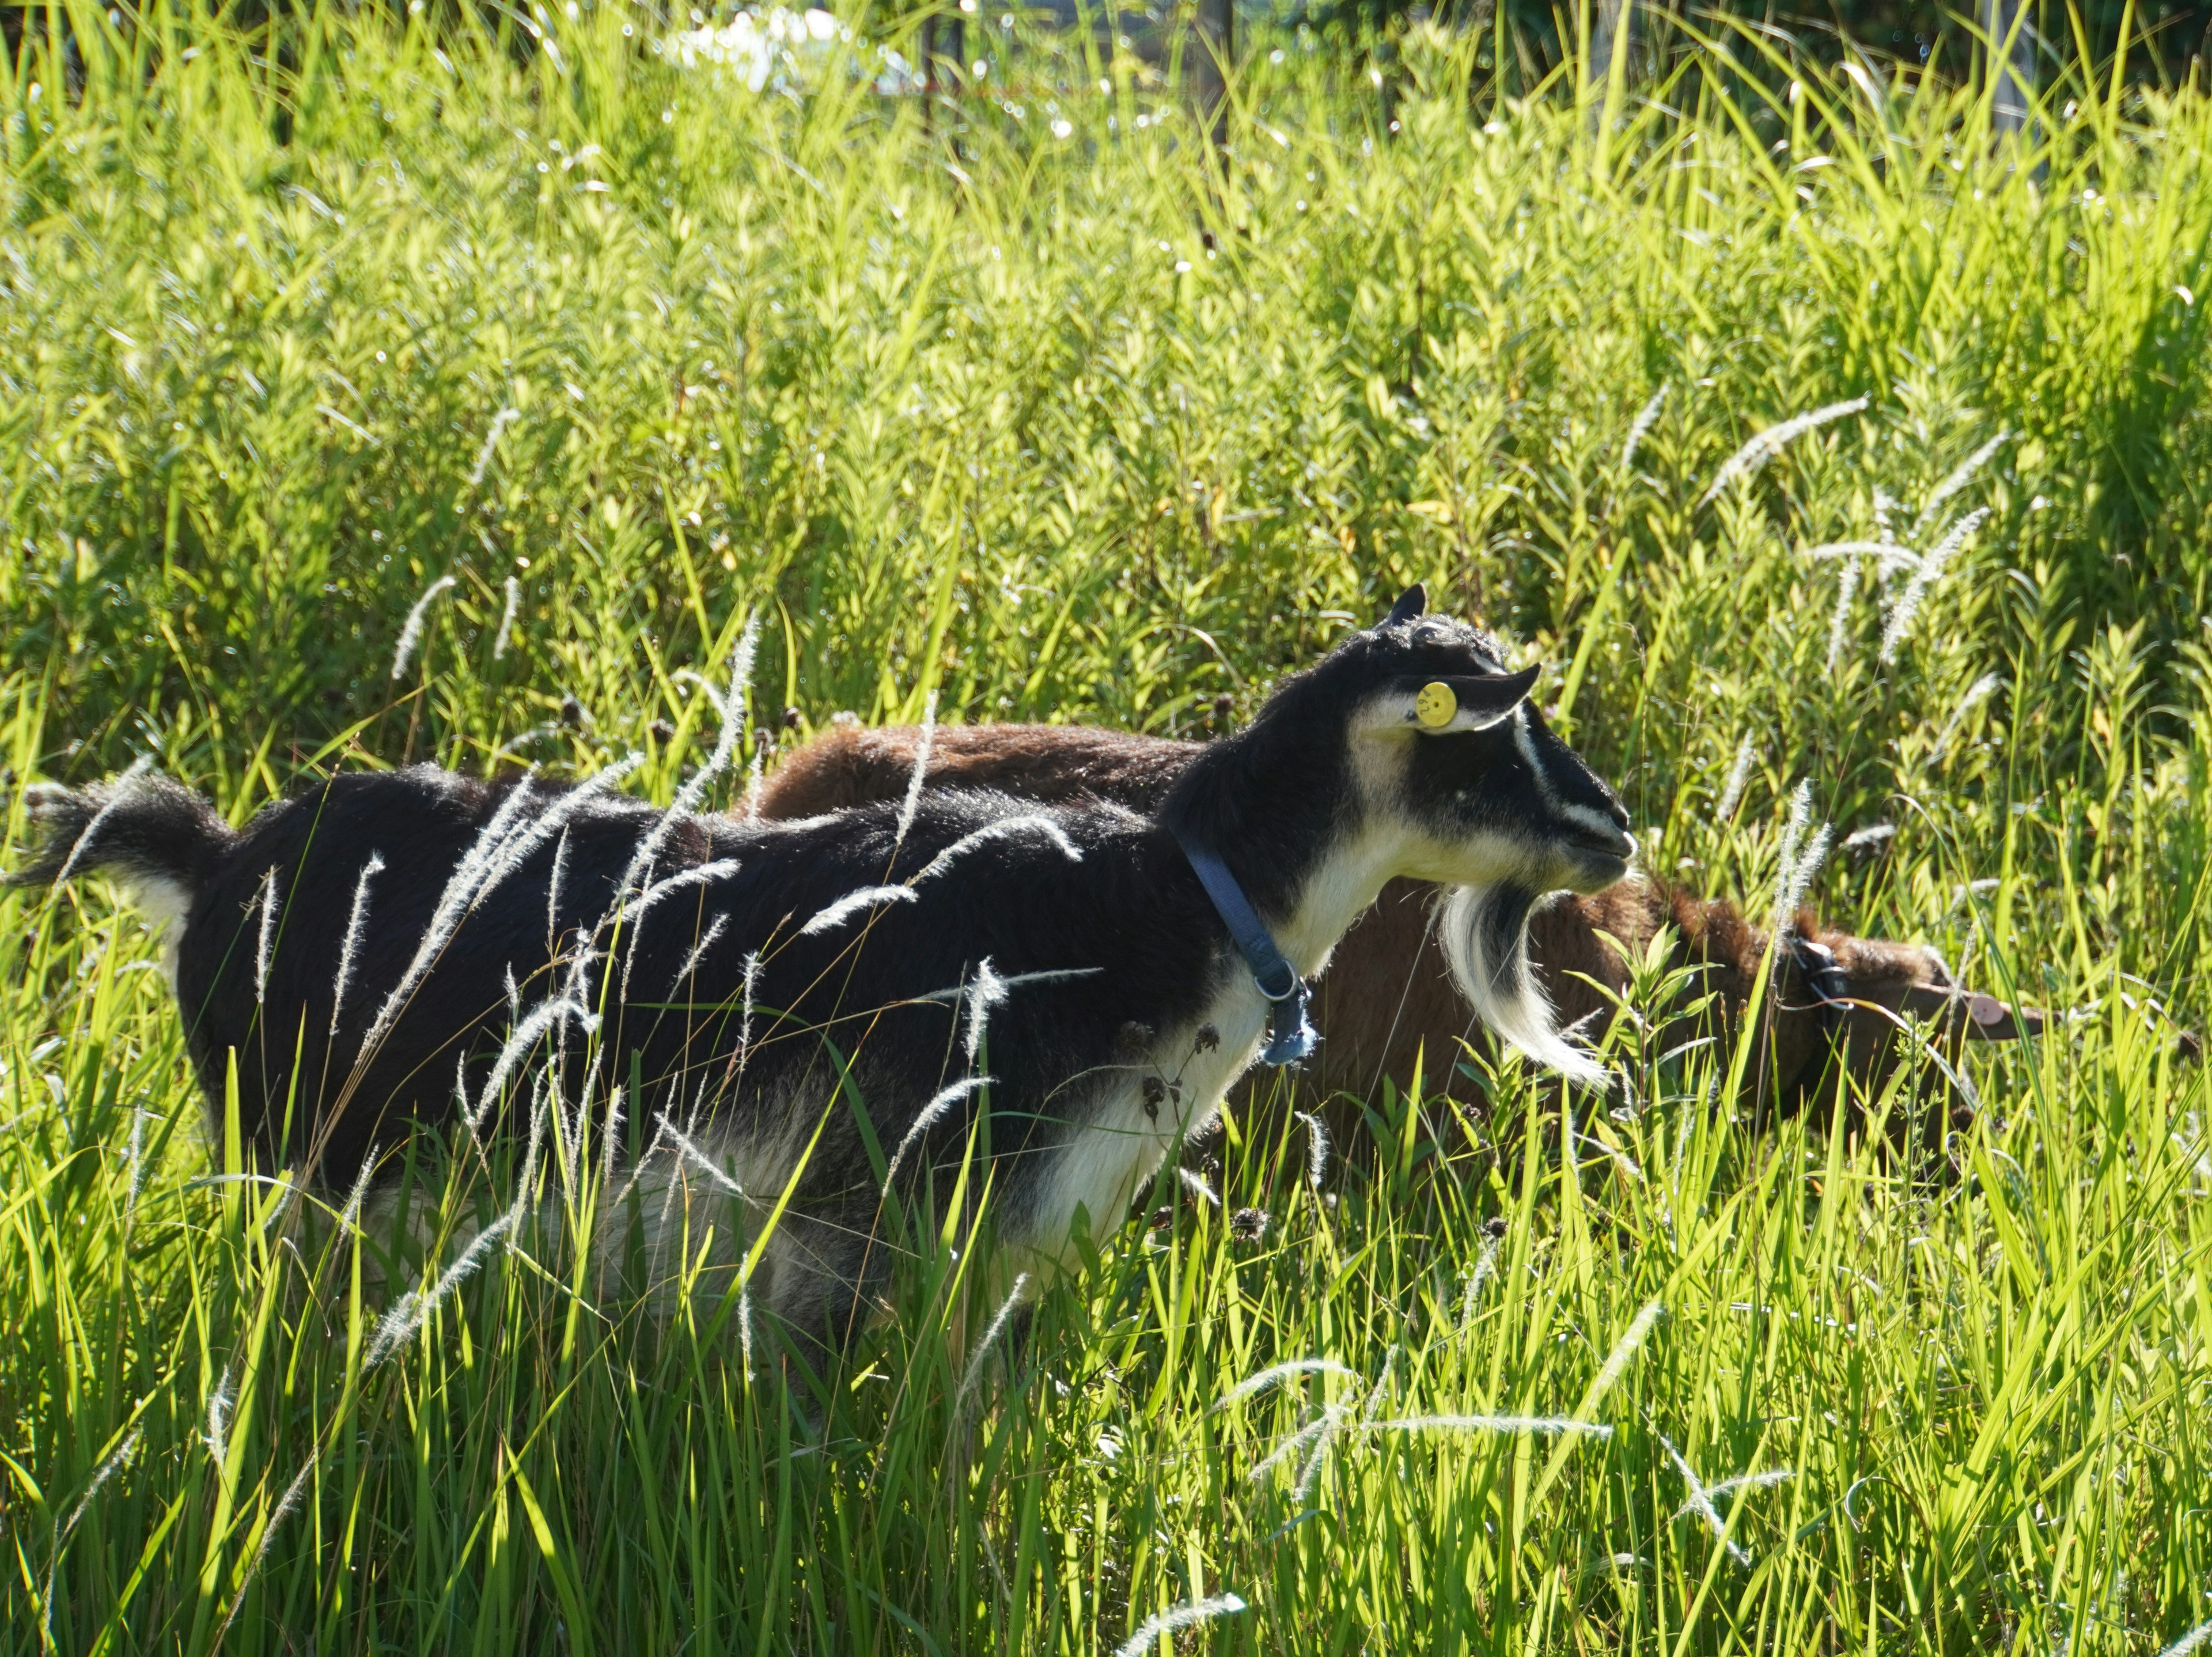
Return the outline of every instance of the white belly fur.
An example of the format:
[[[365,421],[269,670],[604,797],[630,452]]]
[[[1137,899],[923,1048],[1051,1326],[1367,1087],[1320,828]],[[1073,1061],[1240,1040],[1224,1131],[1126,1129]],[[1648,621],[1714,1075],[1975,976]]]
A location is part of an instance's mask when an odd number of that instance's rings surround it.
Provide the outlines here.
[[[111,870],[110,877],[125,902],[140,913],[159,944],[161,972],[173,996],[177,992],[179,953],[191,901],[191,892],[179,882],[162,876],[124,870]]]
[[[1204,1127],[1217,1114],[1228,1088],[1250,1067],[1268,1021],[1269,1008],[1239,959],[1224,952],[1218,989],[1198,1015],[1164,1033],[1121,1085],[1106,1091],[1054,1169],[1042,1197],[1027,1206],[1018,1232],[1000,1231],[1006,1282],[1018,1270],[1030,1273],[1030,1290],[1074,1257],[1071,1237],[1079,1211],[1086,1214],[1094,1240],[1117,1229],[1138,1191],[1185,1137]],[[1345,931],[1376,896],[1387,877],[1409,862],[1401,834],[1369,830],[1350,836],[1315,872],[1293,912],[1275,930],[1276,941],[1308,980],[1319,975]],[[1142,1083],[1151,1074],[1175,1085],[1155,1118],[1146,1114]],[[1211,1051],[1196,1052],[1196,1031],[1209,1023],[1220,1037]]]
[[[1267,1020],[1267,1006],[1246,972],[1231,968],[1200,1015],[1158,1038],[1146,1057],[1099,1096],[1089,1118],[1056,1161],[1040,1197],[1028,1203],[1015,1228],[1001,1230],[1002,1246],[1010,1258],[1007,1276],[1025,1270],[1034,1287],[1073,1258],[1073,1237],[1079,1215],[1086,1215],[1090,1236],[1099,1240],[1118,1228],[1139,1191],[1186,1137],[1206,1126],[1218,1112],[1228,1088],[1251,1064]],[[1153,1116],[1145,1109],[1144,1081],[1154,1075],[1170,1087]],[[1206,1024],[1218,1033],[1219,1044],[1208,1051],[1197,1051],[1197,1031]]]

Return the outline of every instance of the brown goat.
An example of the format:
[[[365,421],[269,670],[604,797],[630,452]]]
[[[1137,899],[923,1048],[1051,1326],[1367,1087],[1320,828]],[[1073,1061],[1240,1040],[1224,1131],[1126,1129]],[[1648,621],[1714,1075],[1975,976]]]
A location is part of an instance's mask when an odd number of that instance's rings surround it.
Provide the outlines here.
[[[1938,953],[1923,947],[1836,933],[1800,913],[1797,947],[1776,954],[1758,1043],[1747,1066],[1744,1095],[1755,1112],[1823,1109],[1835,1098],[1839,1068],[1861,1087],[1876,1090],[1902,1059],[1901,1017],[1935,1018],[1953,1051],[1960,1039],[2006,1039],[2040,1027],[2041,1017],[1958,989]],[[1329,1102],[1322,1115],[1337,1145],[1353,1143],[1361,1107],[1388,1079],[1404,1090],[1421,1064],[1424,1089],[1480,1108],[1480,1091],[1458,1064],[1462,1041],[1481,1042],[1480,1026],[1451,972],[1431,923],[1437,888],[1395,880],[1341,941],[1314,990],[1312,1020],[1324,1039],[1297,1079],[1300,1092]],[[1694,973],[1689,999],[1718,1010],[1718,1018],[1669,1020],[1662,1051],[1702,1034],[1728,1034],[1747,1007],[1769,938],[1727,899],[1702,899],[1658,881],[1632,879],[1591,897],[1561,894],[1530,920],[1531,955],[1537,978],[1564,1027],[1599,1036],[1631,988],[1629,957],[1639,957],[1663,926],[1675,932],[1667,966]],[[1144,813],[1157,806],[1200,745],[1085,728],[990,724],[936,728],[932,736],[925,786],[993,789],[1039,801],[1109,800]],[[764,817],[797,819],[899,796],[908,788],[922,732],[915,727],[874,729],[843,722],[792,752],[761,784],[750,808]],[[1933,1071],[1916,1089],[1917,1127],[1899,1126],[1929,1147],[1970,1118],[1969,1106]],[[1267,1090],[1265,1076],[1248,1084],[1254,1095]]]

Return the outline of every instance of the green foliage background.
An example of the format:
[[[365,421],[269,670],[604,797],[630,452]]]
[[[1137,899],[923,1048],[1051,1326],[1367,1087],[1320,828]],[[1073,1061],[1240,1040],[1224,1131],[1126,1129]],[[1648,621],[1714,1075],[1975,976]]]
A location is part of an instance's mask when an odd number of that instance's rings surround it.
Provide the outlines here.
[[[2048,1040],[1970,1062],[1985,1111],[1935,1170],[1798,1124],[1765,1134],[1710,1107],[1734,1055],[1666,1053],[1632,1020],[1608,1038],[1627,1089],[1564,1123],[1514,1063],[1489,1079],[1511,1143],[1390,1092],[1370,1103],[1381,1160],[1330,1208],[1304,1186],[1302,1140],[1252,1156],[1230,1198],[1273,1216],[1256,1246],[1169,1182],[1170,1226],[1123,1230],[1044,1302],[1029,1340],[965,1366],[942,1339],[966,1281],[949,1243],[918,1236],[899,1312],[832,1392],[793,1398],[736,1355],[729,1301],[636,1307],[602,1295],[572,1239],[599,1193],[588,1160],[543,1190],[547,1221],[452,1283],[389,1355],[374,1262],[239,1164],[234,1130],[205,1121],[145,939],[100,892],[0,898],[0,1642],[19,1649],[1115,1649],[1152,1613],[1232,1591],[1250,1605],[1181,1637],[1231,1649],[2157,1651],[2212,1615],[2205,1447],[2212,1343],[2203,1085],[2173,1038],[2206,1014],[2206,302],[2212,113],[2197,95],[2055,83],[2031,154],[1993,144],[1972,93],[1816,70],[1748,31],[1644,94],[1490,100],[1467,40],[1408,34],[1396,103],[1294,34],[1257,41],[1220,159],[1170,98],[1041,44],[993,94],[922,109],[817,65],[802,95],[653,58],[642,11],[580,8],[526,55],[468,29],[322,10],[252,43],[168,12],[121,24],[70,10],[81,65],[30,56],[1,87],[1,732],[9,777],[94,777],[145,752],[240,817],[313,767],[432,756],[470,770],[647,756],[634,786],[663,800],[706,749],[713,677],[748,616],[765,624],[755,706],[890,718],[1073,718],[1188,734],[1233,716],[1418,576],[1555,666],[1540,694],[1632,800],[1653,869],[1762,904],[1800,778],[1823,819],[1896,832],[1824,871],[1820,901],[1849,925],[1938,943],[1973,982],[2068,1013]],[[498,1160],[433,1182],[423,1290],[517,1177]],[[1863,398],[1719,491],[1723,463],[1778,422]],[[1814,549],[1954,543],[1919,581]],[[393,675],[404,618],[444,575],[415,655]],[[1272,1364],[1334,1363],[1216,1409]]]

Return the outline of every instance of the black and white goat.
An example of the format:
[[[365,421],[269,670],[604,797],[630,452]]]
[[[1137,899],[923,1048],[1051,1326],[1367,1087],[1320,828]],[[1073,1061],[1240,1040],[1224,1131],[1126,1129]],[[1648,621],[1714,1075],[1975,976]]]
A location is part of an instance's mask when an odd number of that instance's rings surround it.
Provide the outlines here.
[[[1104,804],[1048,807],[989,792],[908,792],[904,801],[780,823],[655,810],[599,787],[472,782],[430,767],[335,777],[232,830],[175,784],[139,776],[84,792],[45,788],[33,803],[49,834],[25,883],[109,870],[167,922],[166,951],[202,1087],[218,1101],[234,1065],[243,1128],[264,1166],[340,1191],[367,1177],[375,1152],[416,1132],[534,1134],[525,1063],[566,1098],[634,1099],[657,1120],[661,1186],[690,1202],[786,1203],[750,1293],[804,1336],[839,1345],[875,1303],[889,1264],[882,1202],[975,1154],[992,1185],[1001,1283],[1061,1263],[1079,1226],[1111,1228],[1181,1138],[1206,1122],[1268,1033],[1271,1057],[1299,1051],[1304,984],[1389,879],[1411,876],[1487,893],[1498,948],[1515,950],[1537,893],[1603,889],[1622,877],[1634,849],[1620,802],[1525,703],[1537,671],[1507,673],[1490,637],[1462,622],[1427,616],[1417,587],[1379,624],[1280,685],[1246,729],[1194,757],[1152,814]]]
[[[1352,1149],[1363,1143],[1365,1109],[1387,1081],[1480,1106],[1481,1089],[1456,1057],[1487,1029],[1574,1080],[1590,1081],[1591,1057],[1559,1033],[1571,1029],[1596,1045],[1632,992],[1632,971],[1663,929],[1673,935],[1665,959],[1688,985],[1669,1005],[1638,1007],[1638,1015],[1662,1028],[1662,1051],[1711,1034],[1729,1039],[1745,1024],[1771,938],[1737,904],[1640,877],[1593,894],[1561,893],[1529,917],[1526,952],[1469,939],[1509,918],[1493,892],[1443,892],[1419,882],[1395,880],[1345,936],[1314,990],[1313,1019],[1322,1043],[1297,1075],[1296,1103],[1322,1120],[1331,1144]],[[1935,1147],[1971,1116],[1971,1100],[1905,1031],[1910,1019],[1951,1058],[1960,1041],[2007,1041],[2042,1028],[2042,1015],[1956,985],[1941,954],[1920,944],[1848,935],[1800,912],[1771,965],[1740,1100],[1757,1117],[1809,1108],[1820,1121],[1846,1075],[1856,1095],[1878,1097],[1900,1066],[1916,1072],[1914,1094],[1887,1121],[1892,1136]],[[904,796],[921,758],[927,788],[994,789],[1045,802],[1113,801],[1141,812],[1155,808],[1204,748],[1200,744],[1072,725],[979,725],[930,730],[838,724],[788,754],[751,795],[750,810],[765,818],[803,817]],[[1237,1106],[1248,1139],[1267,1145],[1283,1130],[1292,1096],[1258,1075]]]

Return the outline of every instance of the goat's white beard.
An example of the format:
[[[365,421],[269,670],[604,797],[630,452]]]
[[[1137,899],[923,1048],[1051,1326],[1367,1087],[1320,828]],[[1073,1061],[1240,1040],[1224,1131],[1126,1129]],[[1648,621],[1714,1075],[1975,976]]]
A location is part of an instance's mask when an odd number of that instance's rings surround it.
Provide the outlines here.
[[[1571,1081],[1592,1086],[1603,1085],[1607,1074],[1592,1056],[1559,1033],[1553,1008],[1531,971],[1527,922],[1535,900],[1527,888],[1508,882],[1450,888],[1434,921],[1454,979],[1482,1023],[1506,1044]]]

